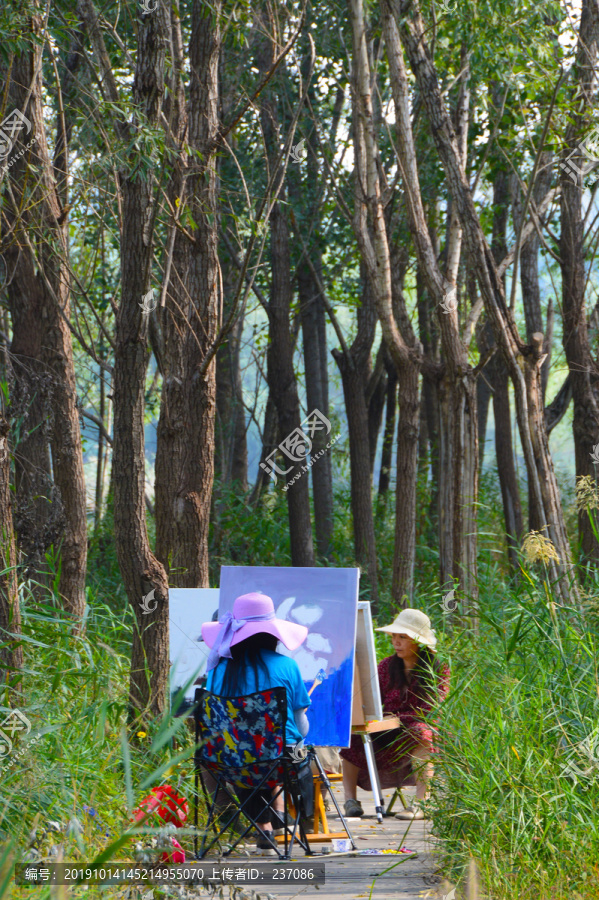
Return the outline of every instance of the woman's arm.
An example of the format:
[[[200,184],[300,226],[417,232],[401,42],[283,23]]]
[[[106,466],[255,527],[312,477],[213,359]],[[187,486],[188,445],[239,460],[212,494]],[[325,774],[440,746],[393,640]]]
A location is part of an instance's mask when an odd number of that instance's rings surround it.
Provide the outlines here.
[[[306,715],[307,706],[306,708],[300,709],[294,711],[294,717],[295,723],[303,739],[308,733],[309,729],[309,722]]]

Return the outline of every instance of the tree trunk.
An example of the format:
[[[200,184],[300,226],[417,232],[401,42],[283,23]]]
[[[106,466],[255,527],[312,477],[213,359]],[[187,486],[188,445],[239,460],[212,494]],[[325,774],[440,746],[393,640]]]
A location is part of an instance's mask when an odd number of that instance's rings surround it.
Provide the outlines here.
[[[519,487],[516,470],[512,442],[512,425],[509,395],[509,376],[503,356],[496,352],[487,365],[485,372],[492,390],[495,427],[495,444],[498,473],[502,495],[505,527],[509,559],[512,570],[517,573],[519,566],[518,552],[523,531],[523,522]],[[495,176],[493,202],[493,233],[491,249],[497,264],[507,255],[506,233],[508,212],[508,174],[500,169]],[[496,346],[491,324],[487,321],[485,337],[488,350]]]
[[[179,581],[183,564],[181,553],[180,524],[177,512],[177,490],[180,479],[184,445],[187,438],[183,391],[183,346],[187,323],[185,313],[188,304],[186,287],[187,283],[188,249],[186,238],[178,232],[174,238],[172,274],[161,316],[163,340],[163,362],[164,368],[160,412],[157,430],[155,475],[156,556],[165,568],[170,583],[174,586],[183,586]]]
[[[284,200],[284,169],[276,170],[282,164],[278,158],[280,145],[278,111],[272,90],[266,89],[261,96],[260,117],[270,172],[274,174],[273,193],[278,198],[273,204],[270,216],[270,240],[271,284],[268,310],[270,339],[267,354],[267,377],[270,393],[276,409],[281,444],[287,442],[285,488],[287,496],[292,566],[313,566],[315,562],[309,500],[309,482],[300,464],[307,456],[307,446],[301,430],[300,406],[293,362],[294,343],[290,323],[292,292],[289,228],[285,206],[280,200]],[[274,27],[274,21],[264,21],[265,37],[261,39],[256,56],[257,67],[263,77],[271,70],[275,57],[273,41],[270,35]]]
[[[52,481],[49,436],[49,427],[51,419],[50,400],[50,381],[41,362],[43,325],[41,313],[43,298],[31,256],[19,249],[20,241],[15,241],[4,254],[10,275],[8,295],[12,326],[11,358],[12,364],[10,395],[13,417],[22,423],[15,440],[15,473],[16,505],[14,511],[14,522],[25,576],[41,582],[46,580],[47,570],[46,552],[55,541],[57,546],[64,532],[64,519],[58,502],[52,503]]]
[[[408,81],[396,23],[388,0],[381,0],[384,33],[396,114],[397,150],[401,163],[410,226],[419,264],[428,293],[437,307],[444,365],[440,373],[430,360],[426,367],[438,377],[439,407],[439,510],[440,584],[451,586],[455,577],[466,598],[475,598],[477,593],[476,560],[476,507],[478,483],[478,440],[475,378],[459,328],[456,304],[448,300],[455,298],[462,234],[457,215],[452,211],[449,217],[446,256],[447,278],[441,273],[430,234],[420,191],[415,147],[412,129]],[[467,71],[465,66],[458,108],[461,150],[456,147],[457,164],[464,178],[468,110]],[[466,599],[461,608],[466,610]]]
[[[363,282],[362,299],[357,311],[358,325],[356,336],[347,354],[335,349],[333,355],[341,373],[348,427],[350,458],[351,501],[355,557],[367,575],[373,605],[378,602],[378,572],[376,542],[372,502],[372,483],[370,463],[370,443],[366,387],[370,374],[370,353],[375,334],[376,314],[368,279],[363,269],[362,274]]]
[[[269,307],[270,341],[267,353],[267,374],[270,392],[277,411],[278,428],[283,442],[296,436],[301,439],[296,452],[293,447],[289,447],[290,456],[285,458],[286,468],[288,509],[292,566],[313,566],[315,562],[310,514],[308,479],[303,477],[300,465],[306,454],[306,446],[301,437],[301,423],[299,399],[293,364],[293,343],[290,328],[290,311],[292,295],[290,271],[289,235],[285,212],[278,202],[274,206],[270,217],[271,237],[271,257],[272,277]]]
[[[301,315],[307,402],[309,411],[317,409],[329,419],[329,399],[325,312],[321,293],[308,262],[300,266],[298,273],[298,287]],[[316,545],[319,556],[329,560],[333,530],[333,485],[330,447],[326,449],[329,438],[323,430],[314,433],[312,457],[318,456],[312,467],[313,498]],[[322,282],[322,264],[320,248],[313,248],[313,266]]]
[[[427,518],[430,525],[428,532],[431,540],[436,536],[439,510],[439,486],[440,482],[439,459],[439,424],[440,418],[439,403],[438,379],[425,369],[422,373],[422,400],[426,417],[431,475],[431,492]],[[419,337],[422,343],[424,355],[430,360],[437,359],[439,352],[438,332],[433,314],[433,306],[423,278],[421,267],[417,266],[416,283]],[[438,257],[438,247],[434,251]]]
[[[541,369],[543,394],[544,401],[548,381],[552,349],[550,329],[551,309],[551,298],[548,303],[547,322],[544,326],[538,268],[538,258],[541,241],[536,229],[522,247],[520,253],[520,279],[524,312],[525,316],[527,341],[531,342],[535,333],[545,333],[544,351],[547,355]],[[531,203],[534,208],[540,206],[550,191],[552,180],[552,154],[544,150],[540,155],[538,172],[532,192]],[[512,202],[514,226],[518,231],[521,226],[524,200],[521,187],[514,177],[512,181]]]
[[[372,486],[369,463],[370,446],[369,442],[368,413],[364,396],[364,381],[359,367],[349,365],[343,354],[335,349],[334,356],[341,372],[348,428],[350,460],[351,504],[354,540],[354,550],[356,559],[362,568],[370,586],[371,602],[376,605],[378,598],[378,583],[376,545],[372,505]]]
[[[99,427],[98,432],[95,493],[94,506],[94,533],[97,531],[100,525],[102,515],[105,457],[108,453],[108,449],[105,445],[103,430]],[[105,425],[106,406],[105,373],[100,371],[99,376],[100,380],[99,417],[101,424]]]
[[[481,473],[483,468],[487,429],[488,427],[488,414],[492,396],[492,392],[487,373],[484,367],[477,379],[477,406],[478,428],[479,456],[479,469]],[[486,327],[487,323],[485,322],[480,329],[477,329],[477,342],[481,359],[487,348],[488,333],[486,333]]]
[[[40,304],[38,308],[43,327],[40,361],[51,386],[51,408],[50,437],[54,483],[64,516],[63,539],[54,547],[60,554],[60,573],[58,588],[66,610],[77,620],[82,617],[85,607],[85,585],[87,550],[87,530],[86,501],[81,438],[71,335],[68,323],[70,312],[70,282],[68,264],[68,225],[66,212],[63,208],[46,139],[44,118],[41,55],[42,49],[39,45],[32,53],[23,53],[15,59],[11,94],[16,107],[24,112],[30,120],[35,141],[30,152],[41,177],[32,182],[26,178],[26,163],[13,167],[14,195],[20,207],[26,210],[17,225],[21,250],[34,266]],[[32,19],[34,33],[41,33],[43,25],[39,17]],[[29,236],[37,234],[37,249]],[[20,144],[31,137],[20,135]]]
[[[439,534],[440,580],[442,589],[451,588],[456,580],[464,591],[471,596],[476,595],[476,586],[474,578],[476,571],[476,542],[471,539],[476,536],[476,504],[478,485],[478,427],[476,407],[476,386],[472,378],[460,385],[448,373],[438,384],[440,418],[439,433]]]
[[[300,118],[306,149],[305,162],[288,173],[289,194],[295,211],[293,215],[294,236],[303,251],[297,269],[297,281],[301,320],[306,393],[308,410],[318,409],[328,420],[329,411],[328,349],[327,345],[322,253],[322,201],[325,194],[325,181],[320,163],[322,153],[312,115],[307,111]],[[314,433],[312,452],[312,477],[315,537],[318,555],[325,560],[330,559],[334,520],[333,503],[333,484],[331,450],[327,445],[331,437],[322,430]],[[341,112],[338,88],[332,119],[330,142],[334,140]],[[302,63],[302,77],[307,81],[311,76],[311,60],[305,39]],[[308,6],[304,23],[305,35],[310,32],[312,12]],[[309,87],[309,103],[318,105],[319,99],[311,83]]]
[[[151,286],[151,267],[153,251],[153,235],[150,227],[153,205],[153,174],[142,175],[139,171],[133,176],[121,175],[122,208],[121,261],[121,300],[116,321],[114,383],[114,423],[113,472],[115,541],[119,565],[126,592],[135,614],[131,659],[129,697],[131,710],[161,714],[165,707],[165,693],[169,669],[168,583],[164,568],[151,552],[146,526],[144,413],[146,372],[149,358],[148,337],[148,315],[144,313],[141,302]],[[165,9],[160,6],[153,14],[138,21],[137,63],[133,85],[134,107],[151,123],[157,123],[164,89],[164,69],[167,38],[167,24]],[[138,126],[134,121],[131,132]]]
[[[399,379],[399,413],[397,441],[396,512],[396,521],[394,546],[392,593],[395,601],[403,607],[409,604],[413,595],[414,570],[416,546],[416,492],[418,465],[418,443],[420,414],[419,373],[417,366],[407,366],[401,372]]]
[[[277,414],[274,402],[269,391],[265,408],[261,455],[256,478],[250,498],[250,505],[255,508],[258,504],[263,493],[269,484],[272,468],[269,464],[268,460],[277,447],[278,428],[277,419]],[[275,479],[280,480],[275,472]]]
[[[388,378],[384,362],[385,352],[384,342],[380,343],[374,369],[370,377],[367,388],[368,416],[370,456],[370,471],[372,480],[374,473],[374,468],[378,446],[378,440],[382,422],[386,396],[387,382]]]
[[[186,439],[184,444],[176,511],[180,530],[180,559],[183,570],[178,582],[185,587],[209,587],[208,539],[214,472],[214,436],[216,405],[216,340],[222,316],[222,287],[218,256],[218,183],[217,160],[219,117],[219,71],[221,2],[217,2],[209,8],[199,0],[193,0],[190,48],[189,142],[197,160],[189,180],[189,210],[197,227],[194,233],[195,240],[189,251],[188,295],[191,299],[184,348],[184,378],[183,387]]]
[[[379,485],[378,490],[379,498],[384,504],[389,490],[396,417],[398,384],[397,373],[395,368],[389,361],[387,370],[386,401],[385,420],[381,458],[381,466],[379,476]]]
[[[483,371],[493,391],[492,397],[495,427],[495,446],[497,467],[502,497],[505,528],[509,561],[512,571],[517,571],[520,563],[518,553],[523,532],[523,521],[518,480],[515,466],[512,439],[512,425],[509,394],[509,381],[504,359],[499,353],[495,353]],[[496,343],[489,323],[486,322],[485,336],[491,347]]]
[[[398,482],[396,490],[396,519],[392,589],[394,602],[399,606],[405,602],[404,597],[411,595],[414,558],[416,514],[415,510],[419,411],[418,400],[418,375],[422,362],[422,349],[415,339],[402,290],[402,270],[391,249],[383,202],[377,139],[373,113],[371,69],[366,38],[366,24],[361,0],[349,0],[353,43],[353,82],[355,102],[353,127],[354,150],[356,162],[354,227],[386,346],[397,370],[400,396],[398,434]],[[401,497],[406,505],[400,510],[398,503]],[[401,454],[413,454],[405,459]]]
[[[168,267],[168,246],[172,240],[172,261],[164,303],[157,311],[161,327],[163,376],[155,464],[155,498],[156,556],[165,568],[170,586],[183,586],[180,525],[178,495],[185,441],[188,439],[184,409],[184,340],[188,325],[189,294],[188,289],[189,243],[185,235],[171,222],[173,233],[168,235],[165,271]],[[187,135],[187,116],[183,78],[184,55],[178,4],[174,4],[171,10],[170,30],[174,64],[170,76],[169,90],[165,104],[165,113],[170,121],[173,138],[170,143],[177,156],[166,188],[172,208],[183,212],[187,195],[186,173],[188,165],[188,154],[182,145]]]
[[[230,334],[228,339],[219,349],[217,356],[217,371],[216,375],[217,389],[216,399],[217,409],[217,434],[215,445],[217,452],[215,464],[223,485],[235,485],[237,490],[244,493],[248,490],[247,473],[247,447],[245,414],[240,364],[240,350],[244,319],[241,315]],[[226,287],[227,281],[225,276],[224,281]]]

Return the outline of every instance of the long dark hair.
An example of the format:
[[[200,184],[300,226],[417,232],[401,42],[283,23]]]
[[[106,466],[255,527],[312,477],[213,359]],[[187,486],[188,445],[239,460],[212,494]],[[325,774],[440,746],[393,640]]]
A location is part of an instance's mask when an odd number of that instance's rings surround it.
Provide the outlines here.
[[[263,650],[275,651],[278,641],[277,637],[264,632],[260,632],[230,647],[232,659],[227,659],[220,692],[222,696],[235,697],[240,696],[244,689],[243,685],[246,681],[248,671],[253,671],[257,685],[260,672],[268,675],[268,669],[263,657]]]
[[[418,647],[418,661],[411,673],[417,677],[419,688],[418,692],[427,695],[432,695],[431,700],[436,697],[438,690],[438,676],[441,671],[441,666],[434,652],[426,647]],[[394,654],[391,658],[389,666],[390,689],[406,690],[408,683],[403,659]]]

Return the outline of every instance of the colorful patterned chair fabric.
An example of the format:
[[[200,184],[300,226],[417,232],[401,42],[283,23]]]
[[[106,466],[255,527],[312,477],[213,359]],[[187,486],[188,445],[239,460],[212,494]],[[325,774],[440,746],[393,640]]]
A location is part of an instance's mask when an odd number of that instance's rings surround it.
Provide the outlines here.
[[[202,743],[196,751],[196,762],[215,774],[227,773],[230,782],[239,787],[253,788],[260,784],[266,773],[268,777],[263,786],[271,788],[282,781],[282,766],[273,767],[273,762],[282,758],[285,748],[285,730],[287,718],[286,688],[274,688],[238,698],[221,697],[203,691],[196,709],[196,721],[199,727],[199,736]]]

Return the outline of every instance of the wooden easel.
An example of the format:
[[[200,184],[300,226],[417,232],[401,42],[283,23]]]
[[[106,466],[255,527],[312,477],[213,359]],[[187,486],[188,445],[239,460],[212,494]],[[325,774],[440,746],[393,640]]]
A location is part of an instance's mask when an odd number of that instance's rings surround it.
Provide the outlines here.
[[[384,716],[382,720],[365,721],[360,672],[357,659],[355,663],[354,686],[352,705],[352,734],[359,734],[362,738],[375,806],[376,815],[380,825],[385,813],[384,804],[372,742],[371,734],[398,728],[400,724],[398,716]]]

